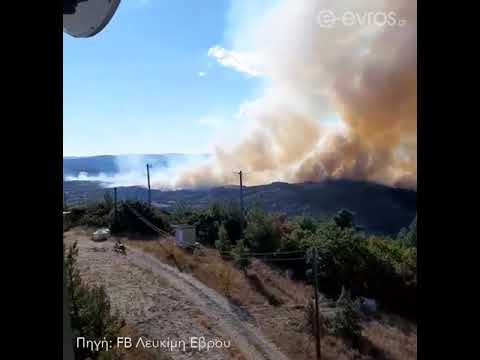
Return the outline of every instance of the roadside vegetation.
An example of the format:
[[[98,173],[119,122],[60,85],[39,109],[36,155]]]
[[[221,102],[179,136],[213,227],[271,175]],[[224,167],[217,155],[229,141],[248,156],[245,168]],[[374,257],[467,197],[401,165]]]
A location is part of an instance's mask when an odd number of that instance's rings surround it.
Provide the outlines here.
[[[247,306],[265,301],[273,307],[279,307],[292,298],[303,314],[302,327],[312,336],[316,333],[311,323],[312,315],[311,292],[307,291],[312,285],[311,267],[303,257],[312,248],[316,248],[319,256],[318,275],[319,291],[335,304],[334,311],[325,316],[322,327],[329,339],[339,338],[350,347],[363,354],[373,354],[387,339],[382,338],[382,324],[376,320],[366,326],[359,301],[362,297],[376,299],[382,314],[399,315],[415,322],[417,313],[416,218],[395,237],[389,237],[367,234],[355,221],[355,214],[344,208],[329,218],[317,219],[308,216],[289,218],[284,215],[268,213],[259,206],[248,208],[244,218],[236,202],[216,203],[204,209],[177,207],[170,213],[166,213],[140,202],[118,202],[115,217],[112,200],[107,196],[104,201],[84,207],[72,209],[66,226],[110,227],[112,233],[121,235],[134,234],[145,236],[153,235],[152,230],[137,218],[129,209],[133,208],[145,218],[159,228],[172,234],[172,224],[186,224],[195,225],[197,232],[197,240],[203,245],[202,249],[190,253],[176,247],[172,241],[162,241],[162,245],[148,241],[135,241],[136,246],[153,253],[167,263],[193,275],[209,286],[222,293],[234,303]],[[284,274],[288,270],[290,280],[277,276],[265,276],[268,267],[274,272]],[[410,335],[394,333],[412,348]],[[268,253],[269,257],[260,262],[251,254]],[[281,287],[282,278],[290,285]],[[245,289],[249,289],[257,295],[248,295]],[[273,286],[269,278],[274,278],[277,285]],[[271,337],[281,336],[272,331]]]
[[[360,296],[377,299],[388,310],[399,313],[412,319],[416,319],[416,289],[417,285],[416,250],[416,218],[409,227],[402,229],[396,238],[391,238],[366,234],[355,222],[355,214],[343,208],[330,218],[320,219],[305,217],[290,219],[280,214],[270,214],[257,207],[248,209],[245,218],[245,226],[242,232],[242,219],[238,207],[233,204],[215,204],[204,210],[180,208],[173,212],[170,219],[176,222],[187,223],[197,227],[199,241],[206,246],[214,246],[225,256],[230,255],[244,270],[248,265],[245,260],[248,253],[271,253],[273,257],[277,251],[286,262],[276,261],[271,265],[281,269],[292,269],[294,277],[300,280],[308,280],[306,274],[309,268],[304,260],[290,261],[315,246],[320,257],[318,279],[320,290],[334,298],[339,296],[343,287],[347,288],[355,299]]]
[[[135,234],[149,236],[154,235],[157,233],[143,222],[139,220],[136,216],[130,209],[134,210],[141,214],[144,218],[157,227],[167,232],[172,232],[169,220],[166,214],[155,208],[151,208],[145,203],[137,201],[124,201],[118,202],[115,210],[114,202],[110,194],[106,192],[103,201],[95,202],[84,205],[75,206],[68,209],[69,215],[65,218],[64,225],[65,231],[76,226],[81,226],[97,228],[100,227],[107,227],[111,230],[112,234]]]
[[[104,287],[85,283],[81,278],[77,263],[78,251],[76,241],[68,247],[64,255],[65,279],[73,338],[73,347],[76,360],[153,360],[157,359],[168,360],[167,356],[163,354],[160,358],[141,348],[128,350],[115,348],[105,351],[96,351],[86,347],[77,347],[74,340],[78,337],[83,337],[87,340],[93,340],[97,341],[104,340],[116,344],[117,337],[121,336],[138,337],[138,332],[126,323],[112,307]]]

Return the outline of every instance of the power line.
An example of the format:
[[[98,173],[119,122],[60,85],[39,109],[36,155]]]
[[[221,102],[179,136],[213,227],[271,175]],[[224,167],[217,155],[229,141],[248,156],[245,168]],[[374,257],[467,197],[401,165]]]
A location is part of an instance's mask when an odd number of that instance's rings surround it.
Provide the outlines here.
[[[149,227],[154,231],[158,233],[161,237],[168,237],[172,235],[169,233],[159,228],[153,224],[144,217],[136,210],[126,203],[127,208],[136,216]]]
[[[291,258],[270,258],[272,259],[265,258],[247,257],[239,257],[235,259],[252,259],[252,258],[261,260],[266,261],[296,261],[303,260],[307,259],[305,257]]]
[[[305,260],[306,258],[305,256],[301,257],[290,258],[266,257],[246,256],[234,257],[236,256],[232,253],[225,253],[221,255],[228,257],[228,258],[245,259],[256,259],[266,261],[294,261]]]
[[[305,254],[306,252],[307,251],[297,250],[299,251],[281,252],[272,252],[256,253],[246,252],[245,254],[249,256],[271,256],[280,255],[299,254]],[[230,254],[233,252],[219,252],[222,254]]]
[[[277,255],[292,254],[305,253],[307,252],[303,250],[299,250],[297,251],[279,252],[269,252],[257,253],[249,252],[246,254],[253,255]]]

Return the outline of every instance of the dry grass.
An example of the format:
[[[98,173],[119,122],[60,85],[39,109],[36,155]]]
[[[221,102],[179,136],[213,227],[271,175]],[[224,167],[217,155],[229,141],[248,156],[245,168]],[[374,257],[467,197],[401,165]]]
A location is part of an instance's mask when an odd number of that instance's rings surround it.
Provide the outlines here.
[[[229,360],[230,359],[235,360],[247,360],[239,350],[233,343],[230,348],[226,349],[230,356]],[[198,314],[195,316],[197,321],[204,327],[208,330],[213,330],[215,329],[215,325],[210,322],[208,318],[201,314]],[[220,336],[222,334],[216,334]]]
[[[227,296],[233,303],[241,308],[248,319],[254,323],[291,359],[305,360],[315,358],[315,339],[305,330],[305,307],[312,295],[312,288],[300,282],[291,281],[282,273],[255,259],[249,267],[249,273],[254,273],[261,281],[281,302],[280,306],[271,306],[267,298],[256,289],[241,270],[234,268],[231,263],[220,257],[217,250],[203,248],[192,253],[176,247],[174,241],[171,239],[158,241],[127,241],[130,246],[134,246],[152,254],[167,264],[178,267],[181,271],[189,273],[209,287]],[[322,336],[322,358],[334,360],[361,359],[377,359],[410,360],[416,359],[416,326],[398,317],[384,314],[364,325],[360,349],[352,349],[340,338],[328,335]],[[241,360],[240,353],[232,349],[233,358]],[[206,327],[211,326],[205,318],[200,321]]]
[[[176,246],[173,239],[157,241],[127,241],[128,245],[141,249],[155,256],[165,263],[178,268],[179,270],[190,274],[209,287],[224,295],[228,292],[229,298],[233,303],[243,305],[263,305],[267,300],[250,286],[248,281],[241,270],[234,268],[231,264],[220,257],[217,250],[203,248],[199,251],[191,253]]]
[[[362,334],[368,341],[370,346],[376,349],[380,349],[385,357],[389,359],[416,359],[417,345],[416,326],[397,316],[383,314],[380,318],[369,322],[365,327]]]

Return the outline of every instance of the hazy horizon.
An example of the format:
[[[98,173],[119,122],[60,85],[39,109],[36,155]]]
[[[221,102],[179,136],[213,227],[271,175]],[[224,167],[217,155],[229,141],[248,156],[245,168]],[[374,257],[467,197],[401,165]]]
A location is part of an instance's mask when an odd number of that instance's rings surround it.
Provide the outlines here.
[[[113,156],[155,154],[211,154],[211,163],[182,168],[176,175],[174,187],[187,187],[230,183],[232,171],[242,170],[249,173],[251,183],[261,184],[277,180],[289,182],[315,181],[330,177],[363,180],[414,189],[417,185],[417,25],[416,2],[409,0],[374,0],[333,2],[324,0],[291,1],[287,0],[220,0],[212,2],[171,2],[132,0],[121,4],[109,27],[93,38],[83,41],[64,35],[63,106],[63,149],[65,157]],[[322,24],[324,11],[336,14],[355,13],[358,24]],[[374,23],[368,15],[375,14],[374,20],[393,13],[395,22]]]

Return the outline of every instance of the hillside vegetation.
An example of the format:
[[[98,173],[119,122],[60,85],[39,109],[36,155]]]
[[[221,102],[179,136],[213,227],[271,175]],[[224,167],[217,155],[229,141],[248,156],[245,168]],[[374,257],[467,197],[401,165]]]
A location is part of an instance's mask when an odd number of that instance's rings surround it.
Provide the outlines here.
[[[282,213],[291,218],[297,216],[311,216],[317,218],[327,218],[333,216],[341,208],[349,209],[355,213],[356,222],[364,227],[366,231],[373,234],[395,236],[401,228],[409,224],[414,218],[416,214],[416,192],[411,190],[399,189],[368,182],[344,180],[329,180],[318,183],[310,183],[290,184],[277,182],[267,185],[244,187],[245,203],[249,208],[261,204],[266,212]],[[238,187],[213,187],[215,188],[168,191],[152,190],[152,201],[153,205],[169,212],[182,205],[198,209],[206,209],[216,202],[225,202],[238,201],[239,191]],[[105,189],[102,183],[89,181],[65,181],[64,189],[68,205],[84,204],[102,200],[105,192],[113,193],[112,189]],[[147,201],[147,192],[145,187],[137,186],[118,188],[117,195],[119,200],[126,200]]]
[[[149,221],[164,231],[172,233],[171,224],[185,223],[196,226],[198,241],[205,246],[216,248],[227,258],[231,259],[241,268],[245,270],[249,264],[246,254],[251,253],[274,253],[294,253],[280,256],[272,265],[281,269],[291,269],[295,278],[302,281],[310,281],[309,271],[312,267],[303,259],[298,257],[314,247],[318,249],[319,258],[318,280],[321,291],[333,298],[339,297],[343,287],[348,289],[354,297],[363,296],[376,299],[387,309],[413,319],[416,319],[416,290],[417,286],[416,257],[416,220],[407,228],[402,229],[396,237],[384,237],[366,234],[355,222],[354,213],[344,209],[338,211],[334,216],[324,219],[305,217],[290,218],[286,216],[267,212],[259,207],[249,207],[244,220],[236,203],[230,202],[212,205],[205,209],[178,207],[168,214],[139,202],[119,202],[115,218],[112,200],[107,195],[103,201],[86,207],[71,208],[71,213],[65,224],[66,228],[78,225],[91,226],[109,226],[113,234],[132,233],[154,236],[154,231],[137,218],[128,208],[133,207]]]

